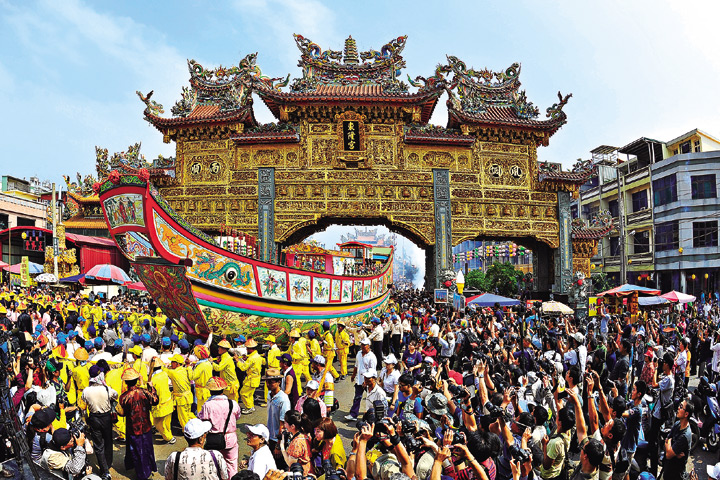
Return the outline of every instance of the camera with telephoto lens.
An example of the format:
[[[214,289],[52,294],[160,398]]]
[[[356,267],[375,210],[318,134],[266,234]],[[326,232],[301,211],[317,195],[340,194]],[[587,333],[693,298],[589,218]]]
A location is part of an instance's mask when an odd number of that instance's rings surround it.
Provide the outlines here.
[[[522,464],[530,460],[531,456],[530,451],[521,448],[516,445],[513,445],[509,447],[508,451],[512,458]]]
[[[502,417],[506,422],[512,421],[512,415],[504,409],[500,407],[495,405],[488,401],[484,406],[488,413],[491,419],[494,421]]]
[[[467,443],[467,438],[465,433],[460,431],[458,431],[454,433],[454,434],[452,442],[452,445],[466,445]]]
[[[328,458],[322,462],[322,469],[324,472],[326,480],[346,480],[347,478],[344,472],[340,470],[333,469],[332,463]]]
[[[303,467],[299,462],[296,462],[291,465],[286,477],[287,480],[316,480],[316,478],[311,475],[305,477]]]
[[[76,418],[76,419],[68,422],[68,427],[67,428],[74,438],[78,438],[82,434],[86,434],[90,430],[82,418]]]
[[[409,420],[402,420],[401,424],[402,434],[401,441],[409,453],[413,453],[418,451],[422,448],[423,444],[421,440],[418,437],[420,433],[415,423]]]

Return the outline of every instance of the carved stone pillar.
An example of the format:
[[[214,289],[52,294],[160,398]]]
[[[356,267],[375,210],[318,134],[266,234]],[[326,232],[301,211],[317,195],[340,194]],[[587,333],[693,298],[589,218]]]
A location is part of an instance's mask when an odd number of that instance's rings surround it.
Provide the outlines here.
[[[260,259],[264,261],[271,261],[275,260],[274,221],[274,210],[275,188],[274,180],[275,176],[275,169],[271,167],[269,168],[259,168],[258,175],[258,233],[259,251]]]
[[[434,258],[435,262],[434,275],[435,288],[439,288],[441,275],[442,271],[451,268],[452,251],[451,210],[449,178],[449,170],[445,169],[433,169],[434,204],[435,222],[435,237]]]
[[[558,202],[559,246],[554,255],[555,261],[555,285],[554,292],[565,295],[569,294],[573,279],[571,231],[570,193],[561,191],[557,193],[558,198]]]

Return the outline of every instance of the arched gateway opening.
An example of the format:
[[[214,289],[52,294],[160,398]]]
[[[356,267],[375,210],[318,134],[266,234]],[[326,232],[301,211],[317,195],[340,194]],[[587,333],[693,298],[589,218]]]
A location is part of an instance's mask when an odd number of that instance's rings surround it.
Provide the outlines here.
[[[177,157],[149,173],[162,196],[190,225],[204,231],[216,231],[220,224],[258,236],[262,259],[275,260],[281,248],[333,222],[384,225],[407,236],[427,251],[427,286],[435,286],[452,265],[452,246],[472,238],[524,238],[547,264],[538,266],[548,281],[538,282],[539,288],[567,292],[577,269],[588,273],[595,234],[582,226],[571,226],[570,199],[591,172],[592,165],[581,165],[572,172],[562,172],[558,165],[538,164],[537,152],[568,119],[562,110],[570,96],[558,95],[558,102],[547,109],[544,119],[520,88],[518,63],[501,72],[475,71],[451,55],[430,77],[418,76],[407,85],[398,73],[406,66],[401,54],[407,37],[396,37],[378,51],[358,52],[353,38],[346,39],[344,51],[325,51],[301,35],[295,35],[303,75],[290,84],[289,77],[269,78],[262,75],[255,54],[246,56],[236,67],[211,70],[189,60],[190,86],[172,109],[173,117],[163,117],[163,107],[141,95],[146,107],[144,117],[162,133],[166,142],[176,141]],[[253,97],[262,99],[279,123],[258,124],[252,111]],[[443,128],[427,123],[438,101],[447,93],[448,124]]]

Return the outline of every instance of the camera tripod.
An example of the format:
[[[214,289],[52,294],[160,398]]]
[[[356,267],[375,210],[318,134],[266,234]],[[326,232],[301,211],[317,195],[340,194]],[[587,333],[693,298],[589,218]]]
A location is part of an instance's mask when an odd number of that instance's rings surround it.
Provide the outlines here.
[[[6,365],[0,364],[0,428],[4,429],[7,436],[11,443],[19,473],[24,471],[23,463],[27,464],[34,479],[38,480],[40,478],[37,465],[32,461],[24,430],[21,425],[17,415],[17,410],[13,405],[7,378]]]

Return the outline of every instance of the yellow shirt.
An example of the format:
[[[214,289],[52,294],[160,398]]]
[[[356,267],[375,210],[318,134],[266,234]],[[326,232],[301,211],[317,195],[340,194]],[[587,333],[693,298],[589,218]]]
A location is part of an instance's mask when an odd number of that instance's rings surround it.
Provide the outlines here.
[[[198,402],[207,400],[210,396],[209,390],[205,387],[208,380],[212,377],[213,369],[212,363],[209,361],[201,361],[196,364],[192,372],[191,377],[195,384],[196,394],[198,398]]]
[[[213,363],[213,370],[220,372],[220,376],[228,382],[228,384],[233,384],[237,387],[239,387],[239,381],[235,369],[235,363],[231,355],[227,351],[221,355],[219,363]]]
[[[186,368],[181,366],[175,369],[163,368],[163,370],[172,382],[173,386],[173,397],[177,405],[187,405],[192,404],[193,397],[190,388],[190,382],[188,372]]]
[[[332,334],[329,330],[323,334],[323,342],[322,351],[324,355],[334,354],[335,348],[335,342]]]
[[[308,366],[309,362],[307,344],[305,338],[299,338],[289,347],[288,352],[291,355],[293,364],[303,365]]]
[[[280,366],[278,357],[282,355],[282,351],[276,346],[278,345],[273,345],[268,352],[268,359],[267,363],[269,368],[279,368]]]
[[[90,320],[91,314],[90,306],[86,304],[81,307],[79,312],[80,316],[88,320]]]
[[[351,343],[349,335],[344,328],[341,333],[340,329],[336,332],[335,337],[336,346],[338,351],[349,351],[349,346],[350,348]]]
[[[147,384],[149,374],[147,364],[140,359],[136,359],[133,363],[133,368],[140,374],[140,378],[139,385],[143,387]]]
[[[151,412],[154,417],[164,417],[172,413],[174,409],[173,396],[169,387],[169,379],[168,374],[164,371],[155,371],[150,380],[158,395],[159,401],[157,406],[152,407]]]
[[[321,354],[320,344],[318,340],[314,338],[309,341],[309,343],[310,355],[309,353],[310,358],[314,358],[316,356]]]
[[[245,361],[238,361],[238,369],[248,372],[244,382],[251,387],[257,388],[260,384],[263,359],[257,351],[254,351],[250,353]]]
[[[80,392],[89,386],[89,369],[90,365],[87,364],[83,365],[76,364],[72,369],[72,377],[75,383],[75,385],[78,391],[78,397]]]

